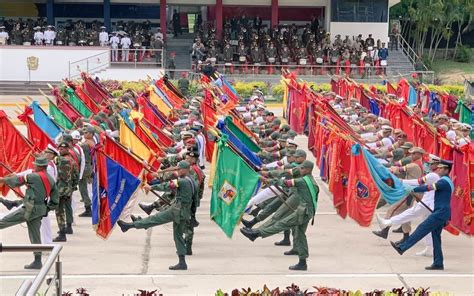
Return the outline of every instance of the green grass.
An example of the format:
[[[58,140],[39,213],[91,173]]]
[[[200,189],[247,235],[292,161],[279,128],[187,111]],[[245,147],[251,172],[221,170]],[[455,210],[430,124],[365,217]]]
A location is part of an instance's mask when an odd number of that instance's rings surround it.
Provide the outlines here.
[[[447,74],[453,72],[463,72],[466,74],[474,74],[474,62],[468,63],[463,63],[447,60],[435,60],[432,66],[434,71],[439,74]]]

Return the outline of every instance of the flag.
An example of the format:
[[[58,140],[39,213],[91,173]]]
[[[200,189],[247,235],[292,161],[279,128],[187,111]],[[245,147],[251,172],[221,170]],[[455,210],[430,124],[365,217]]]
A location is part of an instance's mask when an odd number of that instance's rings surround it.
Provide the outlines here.
[[[33,114],[33,110],[26,105],[25,110],[22,114],[18,115],[18,119],[26,124],[27,130],[27,135],[28,139],[33,145],[35,150],[39,151],[43,151],[49,145],[56,146],[50,137],[40,128],[38,126],[30,116]]]
[[[235,227],[242,215],[249,200],[259,188],[259,174],[254,171],[241,157],[231,150],[229,146],[225,143],[227,139],[223,138],[217,144],[218,151],[212,191],[210,213],[212,220],[217,223],[228,237],[231,238]]]
[[[75,93],[88,108],[95,114],[96,114],[101,111],[100,107],[97,104],[84,90],[84,89],[79,86],[74,87]]]
[[[171,112],[171,106],[166,103],[165,102],[162,97],[157,94],[158,90],[155,86],[151,86],[147,89],[149,90],[149,94],[150,102],[156,106],[158,110],[164,114],[165,116],[169,116]]]
[[[149,148],[141,141],[133,131],[125,124],[124,120],[119,120],[119,138],[121,144],[129,149],[136,155],[143,160],[148,161],[150,160],[151,152]]]
[[[387,81],[386,84],[387,88],[387,92],[388,94],[397,95],[397,91],[391,83]]]
[[[104,100],[108,99],[109,98],[109,94],[104,90],[100,84],[95,81],[89,76],[85,73],[81,73],[81,76],[84,82],[83,84],[83,88],[88,95],[97,103],[99,104]]]
[[[61,129],[56,122],[53,121],[48,115],[40,106],[37,101],[33,101],[30,105],[29,107],[33,110],[33,115],[35,123],[52,139],[54,139],[61,133]]]
[[[225,135],[228,140],[228,142],[232,144],[239,152],[251,162],[253,166],[258,167],[262,166],[262,162],[258,155],[250,150],[244,143],[231,132],[223,121],[219,121],[217,125],[217,128]]]
[[[244,145],[248,147],[248,149],[252,151],[253,152],[257,153],[261,151],[261,148],[246,134],[235,125],[230,116],[225,117],[225,124],[229,131],[233,133],[233,135],[239,139]]]
[[[145,126],[137,119],[135,119],[135,130],[137,137],[141,139],[146,146],[155,153],[157,154],[161,154],[163,155],[164,153],[159,144],[156,140],[151,134],[150,130]]]
[[[348,180],[347,193],[347,211],[349,216],[356,221],[359,225],[368,227],[371,223],[372,218],[380,196],[380,194],[375,184],[370,175],[366,162],[364,158],[364,154],[360,153],[356,150],[358,154],[351,153],[351,159],[350,172]]]
[[[73,89],[68,87],[66,90],[67,96],[69,102],[83,117],[88,118],[93,114],[92,112],[83,101],[81,101],[75,93]]]
[[[33,145],[19,132],[8,118],[6,114],[3,110],[0,110],[0,164],[0,178],[13,172],[20,172],[33,167],[32,163],[34,159],[33,154]],[[8,194],[8,187],[4,186],[0,186],[0,192],[4,195]],[[5,165],[8,169],[2,166]]]
[[[147,99],[141,96],[136,99],[138,105],[140,106],[140,110],[142,114],[143,114],[145,119],[158,128],[163,128],[166,124],[165,116],[159,112],[153,104]]]
[[[468,166],[469,160],[466,161],[465,153],[470,154],[469,149],[467,144],[464,149],[464,152],[456,150],[453,151],[453,167],[451,175],[454,185],[454,191],[451,200],[451,224],[466,234],[474,235],[472,231],[474,229],[474,225],[472,220],[474,216],[473,205],[474,204],[471,200],[471,191],[469,187]]]
[[[70,130],[74,128],[74,124],[73,123],[52,101],[49,101],[49,113],[52,118],[56,124],[60,126],[64,129]]]
[[[144,118],[143,122],[145,125],[151,132],[153,136],[159,143],[160,144],[166,147],[171,147],[174,143],[173,139],[172,139],[165,133],[159,128],[158,128],[149,122]]]
[[[117,142],[108,136],[104,132],[101,136],[101,142],[103,145],[105,154],[110,157],[115,161],[121,164],[126,170],[130,172],[136,177],[140,175],[143,169],[142,161],[132,155],[127,151],[125,147],[122,146]]]
[[[115,224],[121,215],[123,211],[141,183],[139,179],[128,171],[118,163],[100,151],[97,155],[95,165],[95,171],[92,188],[93,188],[92,209],[92,222],[96,229],[96,233],[103,238],[107,238]]]
[[[55,88],[52,92],[56,99],[56,105],[64,114],[70,121],[74,123],[75,122],[83,116],[61,95],[59,89]]]
[[[410,106],[414,106],[417,105],[418,97],[418,95],[415,89],[412,85],[409,85],[409,94],[408,103]]]

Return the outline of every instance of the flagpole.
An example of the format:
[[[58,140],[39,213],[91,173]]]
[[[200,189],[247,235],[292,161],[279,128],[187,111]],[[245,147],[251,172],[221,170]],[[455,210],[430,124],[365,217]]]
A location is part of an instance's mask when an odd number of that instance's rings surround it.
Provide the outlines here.
[[[12,191],[16,193],[19,197],[24,198],[25,196],[19,189],[17,192],[16,188],[12,187],[6,183],[4,184],[7,185]],[[0,165],[4,168],[9,172],[12,174],[15,172],[12,170],[6,165],[2,162],[0,160]]]

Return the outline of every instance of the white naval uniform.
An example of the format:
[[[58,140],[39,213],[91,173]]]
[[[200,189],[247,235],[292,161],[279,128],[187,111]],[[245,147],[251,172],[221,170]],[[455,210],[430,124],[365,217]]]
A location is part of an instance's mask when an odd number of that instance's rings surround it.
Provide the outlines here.
[[[43,42],[44,36],[43,32],[39,31],[35,32],[34,36],[35,44],[38,45],[43,45]]]
[[[54,31],[50,30],[46,30],[43,35],[43,39],[44,39],[46,45],[54,45],[54,40],[56,36],[56,33]]]
[[[99,42],[100,46],[104,46],[103,47],[108,45],[109,40],[109,36],[107,32],[100,32],[99,35]]]
[[[8,32],[4,31],[5,32],[0,32],[0,45],[6,45],[8,40],[9,40],[9,36]]]
[[[420,217],[424,219],[432,213],[420,202],[417,202],[410,208],[399,214],[394,216],[389,219],[394,225],[401,225],[405,223],[409,222],[416,218]],[[434,210],[434,197],[436,191],[432,190],[424,193],[421,201],[429,207],[430,209]],[[427,179],[424,185],[431,185],[437,182],[441,177],[437,174],[433,172],[423,176]],[[405,184],[415,186],[419,186],[420,184],[418,179],[411,179],[409,180],[401,180]],[[424,237],[424,242],[426,246],[431,246],[433,245],[431,233]]]
[[[131,43],[131,41],[129,37],[127,35],[120,40],[120,43],[122,47],[122,60],[123,62],[126,61],[128,62],[129,60],[129,50]]]
[[[205,151],[206,141],[204,136],[202,133],[198,133],[200,134],[197,134],[196,139],[198,144],[199,154],[199,165],[200,167],[204,167],[205,165]]]
[[[118,59],[118,46],[120,43],[120,38],[117,36],[112,36],[109,41],[110,44],[112,49],[111,52],[111,57],[113,62],[116,62]]]

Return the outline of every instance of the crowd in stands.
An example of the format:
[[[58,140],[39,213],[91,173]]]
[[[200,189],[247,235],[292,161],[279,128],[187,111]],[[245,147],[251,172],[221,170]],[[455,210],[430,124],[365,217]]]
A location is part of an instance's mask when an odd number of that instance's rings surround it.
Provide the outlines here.
[[[30,19],[24,20],[20,18],[15,20],[14,19],[6,20],[0,26],[0,45],[24,45],[47,46],[110,46],[112,49],[112,61],[131,61],[130,53],[130,49],[138,50],[138,60],[142,60],[145,54],[145,49],[163,49],[164,45],[163,35],[159,29],[152,28],[150,20],[140,23],[132,21],[126,22],[120,21],[114,24],[116,31],[109,32],[107,28],[99,21],[94,21],[87,23],[80,20],[76,21],[69,20],[64,23],[57,26],[47,25],[45,19],[41,18],[36,20]],[[158,54],[157,61],[162,55]]]
[[[216,64],[225,64],[232,72],[234,66],[238,66],[241,71],[248,71],[248,67],[268,65],[267,71],[272,71],[272,65],[290,66],[295,65],[302,71],[306,71],[309,67],[314,74],[324,74],[328,72],[336,74],[341,71],[351,74],[357,73],[364,77],[369,71],[374,71],[381,75],[387,65],[388,51],[386,44],[373,38],[371,34],[354,36],[347,35],[344,39],[339,35],[333,37],[319,25],[319,20],[315,16],[312,21],[304,26],[290,25],[280,25],[274,28],[269,28],[262,25],[262,20],[258,17],[250,19],[244,15],[239,18],[226,19],[224,23],[223,42],[219,42],[216,35],[216,29],[212,24],[200,25],[197,29],[195,41],[192,48],[192,55],[195,62],[210,60]]]

